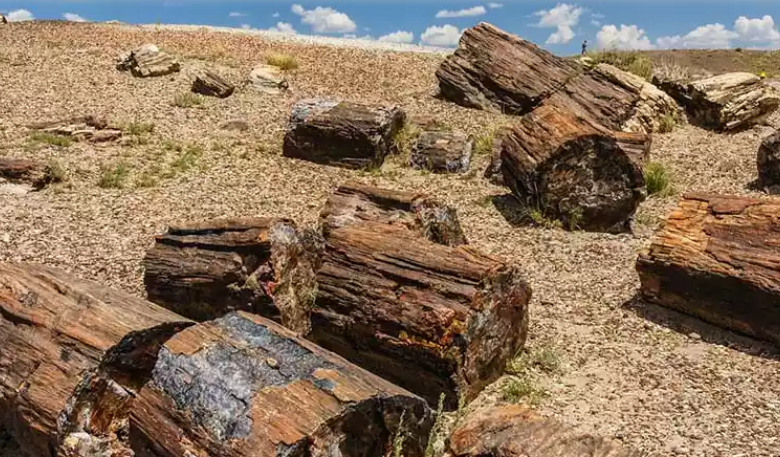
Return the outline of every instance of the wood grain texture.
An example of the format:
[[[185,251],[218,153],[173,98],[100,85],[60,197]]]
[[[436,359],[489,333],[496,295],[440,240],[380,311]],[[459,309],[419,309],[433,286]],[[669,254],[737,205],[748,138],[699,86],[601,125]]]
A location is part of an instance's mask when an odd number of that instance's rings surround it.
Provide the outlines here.
[[[466,247],[454,248],[431,243],[402,228],[386,224],[366,223],[330,231],[326,239],[322,266],[317,276],[319,287],[312,318],[311,339],[318,344],[436,404],[441,393],[446,394],[446,408],[456,408],[459,398],[470,402],[486,385],[502,375],[506,362],[524,345],[528,323],[528,304],[532,291],[517,269]]]
[[[663,229],[656,235],[651,246],[640,254],[636,267],[641,281],[641,296],[648,301],[694,316],[713,324],[780,345],[780,230],[780,201],[702,194],[688,194],[680,202],[678,207],[669,217]]]
[[[484,409],[468,415],[457,427],[452,434],[449,441],[449,454],[455,457],[650,457],[649,455],[621,444],[613,440],[579,432],[575,428],[550,418],[546,418],[523,406],[515,405]]]
[[[55,180],[48,166],[45,164],[26,159],[7,157],[0,157],[0,183],[7,181],[14,184],[26,184],[37,190],[42,188]]]
[[[414,145],[410,157],[410,164],[412,168],[426,170],[436,173],[463,173],[469,170],[473,153],[474,141],[473,137],[460,132],[436,131],[424,131],[420,135]]]
[[[771,188],[780,186],[780,128],[777,131],[763,140],[759,148],[757,156],[757,164],[759,183],[763,186]]]
[[[199,73],[193,81],[191,91],[197,93],[207,96],[211,96],[221,98],[226,98],[233,94],[235,86],[231,84],[218,75],[209,71],[204,71],[206,72]]]
[[[617,232],[626,230],[628,222],[646,196],[643,169],[650,145],[650,138],[643,134],[615,132],[573,112],[553,105],[545,105],[524,117],[510,129],[501,142],[501,160],[504,182],[521,201],[533,208],[539,208],[552,217],[560,219],[566,227],[595,231]]]
[[[116,406],[130,399],[128,391],[145,382],[160,344],[178,330],[190,325],[189,321],[151,303],[69,275],[59,270],[35,264],[0,264],[0,389],[0,427],[8,430],[31,456],[55,456],[61,440],[75,432],[82,432],[98,441],[114,432],[114,413],[100,401],[109,397],[85,387],[89,379],[103,379],[103,385],[111,384],[122,398],[112,404]]]
[[[378,222],[404,227],[433,242],[450,246],[465,245],[467,241],[459,221],[456,209],[445,204],[425,194],[387,189],[364,185],[357,182],[348,182],[335,190],[326,202],[320,214],[319,226],[324,235],[338,228],[369,222]]]
[[[390,454],[393,437],[403,414],[403,424],[408,433],[403,449],[403,456],[422,457],[432,422],[431,412],[423,400],[295,335],[290,331],[261,317],[239,312],[185,330],[170,340],[161,351],[152,380],[141,391],[131,413],[130,440],[137,457],[223,456],[228,457],[317,456],[378,457]]]

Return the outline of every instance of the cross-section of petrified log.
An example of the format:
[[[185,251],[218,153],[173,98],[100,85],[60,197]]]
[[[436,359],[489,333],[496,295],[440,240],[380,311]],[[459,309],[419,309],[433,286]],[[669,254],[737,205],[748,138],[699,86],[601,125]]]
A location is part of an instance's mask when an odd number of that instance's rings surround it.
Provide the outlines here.
[[[318,163],[350,168],[376,168],[381,166],[387,154],[391,152],[395,135],[404,123],[405,115],[399,107],[370,106],[356,103],[324,100],[302,100],[293,107],[288,129],[284,139],[283,150],[284,156],[306,160]]]
[[[664,228],[657,234],[651,246],[640,254],[637,265],[642,285],[641,296],[648,301],[689,314],[716,325],[780,345],[780,201],[700,194],[689,194],[682,199],[678,207],[669,217]]]
[[[330,231],[343,227],[368,222],[378,222],[402,226],[407,228],[427,239],[436,243],[452,246],[466,244],[466,239],[460,224],[455,208],[448,206],[429,196],[412,192],[391,190],[364,185],[356,182],[348,182],[338,188],[328,200],[320,214],[320,228],[326,236]]]
[[[97,450],[122,446],[115,437],[123,430],[121,412],[132,398],[132,391],[146,382],[161,344],[175,332],[189,325],[189,321],[151,303],[72,276],[55,269],[34,264],[0,264],[0,428],[8,429],[29,455],[55,457],[61,444],[79,442],[84,453],[71,453],[65,455],[96,455]]]
[[[235,86],[226,81],[218,75],[210,71],[206,71],[197,75],[192,84],[192,91],[203,95],[221,98],[226,98],[233,94]]]
[[[554,419],[543,417],[522,405],[487,408],[469,415],[455,429],[449,440],[449,454],[456,457],[650,457],[648,454],[621,444],[614,440],[579,432],[574,427],[565,425]]]
[[[413,168],[427,170],[437,173],[460,173],[468,171],[470,166],[474,143],[473,137],[460,132],[442,131],[423,131],[413,147],[410,159],[410,164]]]
[[[156,237],[156,244],[147,254],[143,262],[145,269],[144,279],[149,300],[195,320],[214,319],[235,310],[246,310],[279,320],[291,329],[303,332],[308,331],[310,310],[316,287],[314,272],[318,266],[318,235],[308,231],[298,231],[290,220],[266,218],[231,218],[173,224],[166,234]]]
[[[544,106],[523,117],[503,138],[501,158],[504,182],[522,202],[529,206],[539,208],[550,216],[560,219],[568,227],[586,230],[615,232],[625,230],[630,219],[646,195],[643,173],[643,166],[650,148],[650,138],[643,134],[616,132],[555,106]]]
[[[473,399],[482,388],[502,375],[506,363],[525,343],[528,321],[528,304],[532,292],[517,269],[466,247],[453,248],[432,243],[401,227],[376,223],[365,223],[330,231],[326,239],[322,266],[317,276],[319,289],[312,315],[312,340],[357,364],[435,403],[441,393],[446,394],[446,408],[456,408],[459,397],[466,401]]]
[[[238,312],[188,329],[176,335],[160,351],[152,379],[141,391],[131,410],[130,441],[137,457],[225,456],[292,457],[339,455],[345,457],[381,457],[391,453],[393,439],[403,416],[404,443],[402,451],[404,456],[419,457],[423,455],[431,422],[431,413],[425,401],[309,342],[296,337],[292,332],[258,316]]]

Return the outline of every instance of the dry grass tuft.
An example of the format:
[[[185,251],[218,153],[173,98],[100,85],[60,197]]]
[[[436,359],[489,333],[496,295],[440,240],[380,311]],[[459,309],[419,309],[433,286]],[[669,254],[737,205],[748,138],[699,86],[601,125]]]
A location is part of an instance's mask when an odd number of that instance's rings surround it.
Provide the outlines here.
[[[644,176],[648,194],[652,196],[654,195],[662,197],[670,196],[674,194],[674,191],[671,183],[672,179],[671,173],[667,170],[665,164],[658,162],[650,162],[645,165]]]
[[[612,65],[622,70],[632,73],[649,81],[653,75],[653,63],[651,59],[645,55],[635,51],[625,51],[610,50],[606,51],[598,51],[587,54],[596,64],[600,63],[604,63]]]
[[[29,138],[30,142],[40,144],[45,144],[57,147],[68,147],[72,145],[74,141],[71,137],[43,132],[33,132]]]
[[[124,188],[126,181],[129,176],[131,168],[126,162],[121,161],[112,165],[101,167],[101,174],[97,185],[102,188],[112,188],[119,189]]]
[[[190,92],[181,92],[176,94],[174,98],[173,105],[177,107],[183,108],[187,108],[200,107],[203,103],[203,99],[200,95]]]
[[[291,55],[279,53],[271,53],[267,54],[265,59],[267,64],[277,67],[284,71],[290,71],[298,69],[299,65],[296,58]]]
[[[653,75],[656,78],[662,81],[675,81],[686,80],[690,78],[690,70],[674,61],[667,58],[668,59],[663,59],[659,62],[654,64]]]

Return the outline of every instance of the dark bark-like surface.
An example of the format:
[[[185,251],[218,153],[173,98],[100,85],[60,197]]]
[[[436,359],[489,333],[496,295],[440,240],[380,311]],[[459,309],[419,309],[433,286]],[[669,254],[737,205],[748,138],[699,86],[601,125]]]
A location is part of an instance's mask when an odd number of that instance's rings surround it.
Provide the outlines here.
[[[425,398],[435,405],[440,394],[446,394],[446,408],[457,408],[459,397],[469,402],[487,385],[502,375],[506,363],[523,345],[527,334],[530,288],[516,268],[465,247],[453,248],[432,243],[401,227],[385,224],[368,222],[333,230],[327,234],[322,266],[317,276],[319,287],[312,318],[311,340],[357,364]]]
[[[778,188],[780,185],[780,129],[773,134],[764,139],[758,150],[757,159],[757,164],[759,181],[762,186],[769,188]]]
[[[315,272],[318,266],[318,236],[307,231],[299,231],[290,220],[263,218],[235,218],[173,224],[166,234],[156,237],[156,244],[147,254],[143,262],[145,270],[144,279],[149,300],[195,320],[207,320],[222,316],[234,310],[246,310],[279,320],[296,331],[306,332],[309,324],[308,314],[316,287]]]
[[[284,138],[283,153],[285,157],[297,158],[318,163],[356,169],[361,168],[371,169],[380,167],[386,156],[393,149],[393,140],[397,132],[403,125],[405,118],[403,111],[397,107],[370,106],[354,103],[323,100],[303,100],[293,107],[288,130]]]
[[[437,131],[425,131],[420,134],[412,149],[410,160],[411,168],[428,170],[437,173],[462,173],[468,171],[473,153],[474,137],[459,132]]]
[[[529,206],[539,208],[548,215],[560,219],[568,227],[586,230],[614,232],[625,230],[631,217],[646,196],[643,169],[651,141],[646,135],[611,131],[595,123],[553,106],[544,106],[525,117],[513,127],[502,141],[502,165],[505,184],[511,188],[515,196]]]
[[[7,181],[14,184],[26,184],[30,186],[34,189],[41,189],[51,182],[55,181],[55,177],[47,165],[26,159],[6,157],[0,157],[0,183]]]
[[[340,455],[346,457],[381,457],[392,453],[392,441],[402,416],[406,437],[401,455],[416,457],[423,455],[432,420],[431,412],[423,400],[297,336],[292,332],[261,317],[239,312],[188,329],[176,335],[161,349],[152,379],[141,391],[132,408],[130,428],[130,441],[137,457],[236,456],[289,457]]]
[[[435,243],[453,246],[468,244],[459,221],[456,209],[446,205],[427,195],[412,192],[391,190],[364,185],[356,182],[349,182],[339,187],[327,201],[320,214],[320,229],[326,236],[331,231],[339,228],[367,222],[379,222],[404,227]]]
[[[501,154],[504,139],[509,133],[511,129],[504,127],[495,131],[493,135],[493,142],[490,154],[491,154],[488,166],[482,176],[491,183],[495,185],[501,186],[505,185],[503,177]]]
[[[651,246],[640,254],[637,267],[642,285],[639,293],[647,301],[697,317],[712,324],[780,345],[780,223],[780,201],[738,197],[698,194],[689,194],[682,199],[678,207],[669,217],[664,228],[656,235]]]
[[[189,325],[189,321],[151,303],[72,276],[55,269],[34,264],[0,264],[0,404],[0,427],[8,431],[18,443],[24,443],[23,450],[33,456],[56,456],[59,446],[81,441],[83,453],[72,452],[66,455],[95,455],[95,449],[120,446],[115,438],[122,426],[118,416],[132,398],[132,391],[147,381],[160,345],[175,332]],[[86,439],[92,446],[82,445]]]
[[[117,60],[117,69],[121,71],[130,71],[135,77],[152,77],[168,75],[180,71],[181,67],[180,63],[172,56],[159,50],[156,45],[148,44],[120,55]]]
[[[655,80],[657,85],[684,106],[692,121],[702,127],[719,131],[729,131],[740,130],[763,121],[780,107],[780,93],[755,75],[750,73],[727,73],[721,75],[693,81],[663,80]]]
[[[649,454],[625,446],[614,440],[575,431],[574,427],[565,425],[554,419],[544,417],[523,406],[509,406],[488,408],[468,415],[453,432],[449,441],[449,454],[455,457],[649,457]]]
[[[207,71],[197,75],[192,84],[191,91],[207,96],[211,96],[221,98],[226,98],[233,94],[236,87],[226,81],[218,75],[212,72]]]

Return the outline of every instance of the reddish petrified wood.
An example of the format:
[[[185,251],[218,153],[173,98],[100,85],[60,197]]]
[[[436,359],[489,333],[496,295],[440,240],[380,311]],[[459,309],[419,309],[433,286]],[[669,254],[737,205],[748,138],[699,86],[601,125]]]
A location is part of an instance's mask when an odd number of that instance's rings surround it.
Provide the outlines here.
[[[379,222],[406,227],[421,236],[436,243],[452,246],[466,244],[467,242],[459,221],[455,208],[448,206],[425,194],[372,187],[355,182],[348,182],[337,189],[327,201],[320,215],[320,227],[325,236],[332,230],[351,225],[367,222]]]
[[[780,201],[702,194],[688,194],[681,201],[649,248],[640,254],[637,266],[642,285],[640,292],[644,299],[697,317],[716,325],[780,345]]]
[[[459,397],[466,401],[473,399],[483,387],[503,374],[506,362],[524,345],[528,323],[528,303],[532,291],[517,269],[466,247],[453,248],[432,243],[402,227],[369,222],[330,231],[326,239],[322,266],[318,274],[318,293],[312,313],[312,340],[357,364],[424,397],[435,405],[440,393],[446,394],[446,408],[457,407]]]
[[[210,71],[206,71],[197,75],[192,84],[191,91],[203,95],[221,98],[226,98],[233,94],[235,86],[226,81],[218,75]]]
[[[50,183],[56,181],[56,176],[53,175],[49,166],[41,163],[26,159],[6,157],[0,157],[0,184],[5,180],[14,184],[26,184],[35,189],[41,189]]]
[[[467,416],[452,433],[449,442],[449,454],[456,457],[650,457],[645,453],[625,446],[613,440],[578,432],[573,428],[550,418],[546,418],[523,406],[513,405],[480,410]]]
[[[292,332],[258,316],[239,312],[188,329],[175,336],[161,349],[152,379],[141,391],[132,408],[130,430],[130,441],[137,457],[223,456],[294,457],[335,455],[347,457],[382,457],[392,453],[393,440],[403,415],[404,442],[401,451],[404,456],[419,457],[423,456],[433,417],[425,401],[297,336]]]
[[[133,392],[148,380],[160,345],[177,331],[189,325],[189,321],[149,302],[111,290],[92,282],[78,279],[59,270],[34,264],[0,264],[0,406],[0,427],[8,430],[29,455],[55,457],[60,445],[81,448],[84,453],[72,452],[66,455],[95,455],[98,449],[122,448],[116,438],[123,428],[121,413],[133,396]]]
[[[149,300],[195,320],[214,319],[235,310],[247,310],[279,320],[291,329],[306,333],[309,325],[308,312],[311,307],[316,286],[314,274],[318,266],[319,235],[308,231],[298,231],[292,221],[284,219],[262,218],[230,218],[173,224],[166,234],[156,237],[156,244],[147,254],[143,262],[145,269],[144,279]]]

